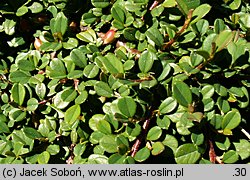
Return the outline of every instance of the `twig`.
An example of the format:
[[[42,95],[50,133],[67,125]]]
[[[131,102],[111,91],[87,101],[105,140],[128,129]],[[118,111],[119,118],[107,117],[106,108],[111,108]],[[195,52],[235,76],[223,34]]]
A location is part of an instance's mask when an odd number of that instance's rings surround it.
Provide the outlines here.
[[[215,152],[213,144],[211,140],[209,140],[209,147],[210,145],[209,154],[210,162],[214,163],[214,165],[217,161],[218,164],[224,164],[220,158],[220,157],[217,156]]]
[[[143,125],[143,129],[141,134],[140,135],[136,140],[136,141],[132,147],[131,152],[132,150],[131,155],[133,157],[134,157],[138,151],[141,144],[148,130],[149,125],[150,123],[150,119],[146,119]]]
[[[163,0],[155,0],[151,6],[150,6],[149,10],[151,11],[152,10],[157,6],[158,6],[159,3],[163,2]]]
[[[191,22],[192,17],[193,9],[190,9],[188,15],[187,14],[187,18],[184,23],[184,24],[180,30],[176,33],[173,39],[172,39],[163,46],[163,50],[166,49],[168,49],[180,36],[188,27],[190,22]]]
[[[210,146],[209,150],[209,154],[210,162],[215,163],[216,159],[216,154],[214,150],[213,144],[211,140],[209,140],[209,146]]]

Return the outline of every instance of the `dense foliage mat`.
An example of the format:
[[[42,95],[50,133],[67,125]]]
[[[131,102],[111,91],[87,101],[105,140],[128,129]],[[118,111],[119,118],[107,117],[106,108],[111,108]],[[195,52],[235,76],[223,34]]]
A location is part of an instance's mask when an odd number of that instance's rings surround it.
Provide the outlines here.
[[[250,122],[249,115],[250,59],[249,55],[250,45],[250,3],[246,0],[73,0],[0,0],[0,163],[69,163],[81,164],[86,163],[232,163],[250,163]]]

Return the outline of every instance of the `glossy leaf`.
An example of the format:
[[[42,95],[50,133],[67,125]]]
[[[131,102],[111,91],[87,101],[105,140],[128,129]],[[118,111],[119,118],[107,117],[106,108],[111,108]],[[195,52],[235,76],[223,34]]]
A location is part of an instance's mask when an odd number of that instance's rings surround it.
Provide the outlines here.
[[[17,71],[12,72],[10,73],[10,77],[9,77],[12,82],[24,84],[28,82],[31,77],[31,76],[28,72],[22,71],[17,70]]]
[[[225,163],[229,164],[236,163],[234,162],[238,161],[238,155],[235,151],[231,150],[227,152],[223,155],[223,157],[222,161]]]
[[[161,104],[160,103],[159,110],[161,114],[166,114],[171,112],[177,107],[177,103],[175,99],[171,97],[166,98]]]
[[[103,57],[103,64],[106,69],[112,74],[115,74],[124,73],[123,65],[120,59],[117,58],[114,54],[110,53],[108,53],[105,57],[104,59]]]
[[[115,137],[111,135],[105,135],[100,141],[100,145],[103,149],[109,153],[112,153],[117,152],[118,148],[117,149],[117,145],[115,141]]]
[[[77,66],[81,68],[84,68],[87,64],[87,60],[85,55],[82,51],[78,49],[75,49],[71,51],[70,56],[73,61],[75,64]]]
[[[154,61],[156,58],[155,54],[153,52],[149,51],[144,51],[141,55],[138,62],[139,67],[141,71],[141,72],[146,73],[152,68]]]
[[[29,127],[24,127],[23,130],[24,134],[28,137],[32,139],[42,138],[42,136],[36,129]]]
[[[104,8],[108,6],[110,2],[108,1],[110,0],[91,0],[91,2],[93,5],[94,6],[97,8]]]
[[[156,126],[155,126],[153,127],[149,130],[149,131],[147,135],[147,139],[153,141],[157,140],[158,139],[159,139],[162,134],[162,131],[160,127]]]
[[[152,152],[151,150],[152,155],[156,155],[154,156],[158,155],[163,152],[165,148],[163,144],[160,142],[155,142],[152,146]]]
[[[68,109],[67,110],[65,113],[65,122],[66,122],[71,125],[78,119],[80,115],[81,109],[79,105],[74,105],[72,106]]]
[[[105,120],[102,120],[98,121],[97,125],[97,129],[101,132],[105,134],[111,134],[112,133],[110,124]]]
[[[59,12],[55,18],[51,19],[50,24],[51,29],[52,33],[53,34],[57,33],[61,33],[61,35],[64,35],[67,29],[68,25],[68,20],[66,16],[65,16],[63,12]]]
[[[12,96],[12,97],[14,101],[15,102],[20,105],[22,105],[23,104],[26,93],[25,87],[21,84],[19,83],[15,83],[12,88],[11,90]]]
[[[174,98],[178,101],[177,102],[183,106],[188,107],[192,102],[192,94],[190,89],[187,84],[186,84],[183,82],[176,82],[173,87]]]
[[[223,118],[222,123],[222,129],[230,129],[230,130],[235,128],[239,125],[241,121],[241,117],[240,113],[236,110],[231,110],[233,111],[229,111]]]
[[[136,102],[132,99],[134,98],[128,97],[123,97],[119,99],[118,100],[118,104],[117,102],[118,108],[122,114],[128,117],[133,117],[135,115],[136,109]]]
[[[49,152],[46,151],[42,152],[42,153],[38,155],[38,159],[37,159],[39,164],[47,164],[49,162],[50,156]]]
[[[150,154],[150,150],[146,147],[143,147],[143,148],[139,150],[136,154],[134,158],[137,162],[142,162],[149,158]]]
[[[158,46],[162,46],[164,41],[163,37],[159,30],[157,28],[153,27],[149,28],[146,32],[146,35],[148,39],[152,41]]]
[[[229,30],[225,30],[223,31],[216,37],[215,41],[217,49],[217,51],[221,51],[223,49],[232,41],[234,36],[234,32],[233,32]]]
[[[108,84],[101,81],[100,81],[96,83],[94,87],[96,92],[99,96],[110,97],[114,96],[113,95],[113,92],[111,88],[110,88]]]
[[[177,163],[182,164],[193,164],[197,162],[200,157],[201,154],[199,153],[197,147],[192,144],[184,144],[180,146],[179,146],[176,151],[175,155],[175,159]]]
[[[197,22],[207,14],[208,14],[211,9],[211,6],[208,4],[203,4],[199,6],[193,11],[192,16],[193,18],[194,16],[194,20],[191,21],[191,25],[193,23],[196,23]]]

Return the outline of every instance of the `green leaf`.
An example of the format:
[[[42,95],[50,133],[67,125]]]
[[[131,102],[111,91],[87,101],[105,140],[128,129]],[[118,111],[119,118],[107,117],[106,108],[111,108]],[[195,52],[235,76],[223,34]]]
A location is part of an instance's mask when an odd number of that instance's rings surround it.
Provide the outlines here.
[[[63,42],[63,47],[66,49],[72,49],[77,47],[78,45],[78,40],[75,38],[68,38],[68,41],[67,42]]]
[[[127,117],[133,117],[135,115],[136,111],[136,103],[133,98],[129,97],[121,97],[123,98],[119,98],[118,101],[117,106],[118,104],[118,109],[119,109],[121,113]]]
[[[205,85],[201,90],[202,96],[203,94],[203,99],[206,99],[211,98],[214,94],[215,89],[214,88],[212,85]]]
[[[221,96],[227,96],[227,90],[223,85],[219,84],[214,84],[215,92],[219,94]]]
[[[178,105],[176,100],[174,98],[170,97],[166,98],[161,104],[160,103],[159,110],[161,114],[166,114],[172,112],[177,106]]]
[[[110,5],[108,4],[110,3],[109,0],[91,0],[91,4],[92,3],[94,7],[99,8],[104,8]]]
[[[43,6],[39,3],[38,2],[34,2],[30,7],[29,5],[29,9],[30,9],[32,13],[38,13],[42,11],[43,10]]]
[[[193,143],[194,144],[198,146],[203,144],[204,140],[204,135],[202,134],[192,133],[191,135],[191,139]]]
[[[188,14],[189,10],[187,3],[186,4],[185,0],[176,0],[178,7],[183,14],[186,15]]]
[[[14,20],[6,19],[3,23],[3,27],[6,34],[9,35],[13,35],[15,32],[15,28],[16,22]]]
[[[176,1],[174,0],[165,0],[162,5],[164,6],[162,7],[169,8],[174,7],[176,5]]]
[[[68,25],[68,20],[66,16],[65,16],[63,12],[59,12],[56,17],[51,19],[50,23],[50,27],[53,35],[57,33],[61,33],[62,37],[64,35],[67,29]]]
[[[100,141],[100,143],[99,141],[101,147],[107,152],[109,153],[113,153],[117,152],[118,148],[117,149],[117,145],[115,141],[115,137],[111,135],[105,135]]]
[[[37,99],[35,98],[30,98],[27,103],[27,110],[30,111],[35,111],[37,108],[39,104]]]
[[[97,125],[98,121],[103,120],[104,119],[104,115],[102,114],[95,114],[90,118],[89,122],[89,126],[93,131],[97,131],[98,129],[97,130]]]
[[[22,84],[18,83],[15,83],[12,88],[11,91],[12,97],[14,101],[15,102],[20,105],[22,105],[24,101],[26,93],[25,88]]]
[[[232,10],[236,10],[240,7],[241,3],[241,0],[233,0],[229,5],[229,6],[231,9]]]
[[[198,151],[197,147],[192,144],[188,143],[186,144],[184,144],[178,147],[175,154],[175,159],[178,165],[179,164],[192,164],[196,163],[199,159],[201,154]]]
[[[84,152],[86,149],[86,145],[84,144],[78,143],[80,144],[78,144],[74,147],[74,151],[73,152],[75,156],[81,156]]]
[[[38,159],[37,159],[39,164],[48,164],[50,157],[50,156],[49,152],[46,151],[42,152],[42,153],[38,155]]]
[[[235,128],[240,124],[241,120],[241,116],[239,112],[240,111],[235,110],[231,110],[233,111],[229,111],[223,118],[222,123],[222,129],[230,129],[230,130]]]
[[[216,19],[214,22],[214,30],[216,34],[220,34],[222,31],[226,30],[226,26],[224,21],[221,19]]]
[[[224,154],[223,157],[222,161],[227,164],[231,164],[237,162],[239,158],[237,153],[235,152],[237,151],[231,150],[230,150]]]
[[[97,94],[100,96],[109,97],[107,98],[113,97],[113,92],[112,90],[107,83],[100,81],[98,82],[94,85],[94,88]]]
[[[160,142],[155,142],[152,146],[152,152],[151,150],[152,155],[156,156],[163,152],[165,148],[163,144]]]
[[[64,64],[61,60],[57,59],[53,59],[50,63],[50,65],[51,66],[47,67],[46,72],[51,78],[61,79],[66,77],[66,70]]]
[[[43,137],[36,129],[29,127],[24,127],[23,130],[24,134],[28,137],[32,139],[38,139]]]
[[[22,16],[27,13],[29,9],[28,8],[27,6],[21,6],[21,7],[17,9],[16,15],[18,16]]]
[[[249,156],[250,158],[250,142],[244,139],[240,139],[239,143],[233,143],[236,149],[237,154],[239,154],[239,156],[240,156],[242,160],[247,159]]]
[[[50,51],[57,51],[61,49],[62,47],[62,43],[58,42],[46,42],[42,43],[42,44],[40,48],[42,51],[47,51],[45,52]]]
[[[9,115],[10,120],[12,120],[18,122],[24,120],[26,116],[26,111],[23,111],[17,108],[12,108],[14,109],[10,110]]]
[[[99,69],[97,65],[93,64],[89,64],[84,68],[83,72],[84,76],[85,76],[90,79],[96,77],[98,75],[99,71]]]
[[[112,53],[108,53],[103,59],[103,64],[106,69],[112,74],[115,74],[124,73],[123,65],[120,59],[119,59]]]
[[[188,107],[192,102],[192,93],[188,85],[183,82],[179,81],[177,81],[173,86],[173,93],[174,97],[177,101],[177,102],[183,106]]]
[[[84,13],[81,20],[81,23],[86,24],[86,25],[91,24],[95,22],[97,18],[96,17],[93,13]]]
[[[205,35],[206,33],[209,28],[209,22],[207,20],[201,19],[200,20],[199,19],[195,25],[193,23],[192,28],[193,29],[197,32],[201,34],[203,37],[204,33]]]
[[[66,110],[65,115],[64,121],[70,125],[74,124],[76,122],[80,115],[81,114],[81,110],[80,105],[77,104],[70,107],[70,108]]]
[[[113,6],[111,9],[111,14],[114,19],[122,23],[124,23],[125,19],[125,14],[123,9],[119,6]]]
[[[108,160],[109,164],[123,164],[125,160],[126,156],[124,155],[116,154],[114,154],[110,156]]]
[[[215,37],[216,39],[216,34],[215,33],[209,34],[204,40],[202,45],[202,49],[203,51],[201,52],[207,52],[205,53],[199,54],[201,55],[206,59],[208,59],[210,55],[212,52],[212,45],[214,41]]]
[[[192,17],[196,17],[189,23],[191,24],[195,23],[199,21],[201,19],[207,14],[208,14],[211,9],[211,6],[208,4],[203,4],[199,6],[193,11],[192,16]]]
[[[93,131],[95,132],[91,133],[90,138],[91,139],[89,139],[92,144],[98,144],[100,140],[105,134],[104,134],[99,131]]]
[[[155,59],[157,59],[156,54],[151,51],[147,51],[149,50],[145,51],[140,55],[140,57],[138,63],[139,67],[141,71],[141,72],[146,73],[150,70],[151,70],[152,67]]]
[[[88,96],[88,92],[86,91],[82,91],[80,95],[79,96],[75,98],[75,104],[81,104],[85,102],[87,100]]]
[[[9,78],[11,79],[9,80],[15,83],[19,83],[24,84],[28,82],[31,77],[31,75],[27,72],[16,70],[18,71],[11,72]]]
[[[152,127],[148,132],[147,136],[147,140],[154,141],[158,139],[159,139],[162,134],[162,129],[160,127],[156,126]]]
[[[157,117],[157,124],[160,128],[164,129],[168,129],[171,123],[171,122],[167,115],[165,115],[162,120],[160,117]]]
[[[108,158],[106,156],[98,154],[91,154],[88,158],[88,163],[91,164],[108,164]]]
[[[62,93],[61,95],[62,101],[67,102],[71,102],[76,98],[77,94],[76,90],[71,88],[67,89],[65,89]]]
[[[163,45],[164,41],[163,37],[161,33],[157,28],[153,27],[149,28],[146,32],[146,35],[149,40],[153,41],[156,45],[161,47]]]
[[[71,59],[72,59],[76,66],[81,67],[79,68],[84,68],[87,64],[87,59],[85,55],[82,51],[78,49],[75,49],[71,51],[70,54]]]
[[[0,119],[0,133],[10,133],[10,129],[9,128],[5,122],[2,122]]]
[[[48,146],[46,150],[48,152],[49,152],[50,155],[55,155],[59,153],[60,151],[60,146],[55,144],[52,144]]]
[[[33,64],[31,61],[27,60],[22,59],[24,60],[19,60],[17,63],[19,69],[26,71],[31,71],[35,70],[34,62]]]
[[[43,83],[38,83],[35,88],[36,93],[40,99],[43,99],[45,97],[46,93],[46,85]]]
[[[220,110],[224,113],[226,113],[230,110],[230,106],[229,102],[221,97],[220,96],[217,100],[217,105]]]
[[[215,137],[215,143],[217,147],[221,150],[228,150],[231,145],[229,138],[224,136],[218,135],[216,136]]]
[[[142,162],[146,160],[150,157],[150,151],[147,147],[143,147],[143,148],[139,150],[136,154],[134,158],[137,162]]]
[[[82,41],[89,43],[90,42],[94,43],[96,40],[96,32],[92,29],[88,29],[87,31],[81,32],[75,36]]]
[[[235,34],[236,33],[231,31],[231,30],[225,30],[221,32],[220,33],[215,39],[216,46],[217,50],[217,52],[222,50],[223,49],[233,40]]]
[[[99,121],[98,121],[96,126],[99,131],[105,134],[111,134],[112,133],[110,124],[105,120],[101,120]]]

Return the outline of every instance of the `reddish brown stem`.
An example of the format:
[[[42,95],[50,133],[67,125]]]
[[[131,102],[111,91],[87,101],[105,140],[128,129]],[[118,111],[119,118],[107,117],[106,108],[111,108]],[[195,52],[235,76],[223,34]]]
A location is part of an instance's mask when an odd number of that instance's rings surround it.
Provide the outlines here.
[[[213,144],[211,140],[209,140],[209,148],[210,146],[209,150],[209,154],[210,162],[215,163],[216,161],[216,154],[214,149]]]
[[[187,16],[187,18],[184,23],[184,24],[180,30],[176,33],[173,39],[169,40],[170,41],[166,43],[163,47],[163,49],[168,49],[179,37],[188,27],[191,21],[192,17],[193,9],[192,9],[190,10],[189,11],[189,12]]]
[[[157,6],[159,6],[157,5],[163,1],[164,0],[155,0],[151,6],[150,6],[149,10],[151,11],[152,10]]]
[[[148,130],[150,122],[150,119],[146,119],[143,125],[143,128],[142,132],[138,138],[135,142],[133,146],[132,147],[132,151],[131,149],[132,153],[131,151],[131,156],[134,157],[138,151],[143,140]]]

